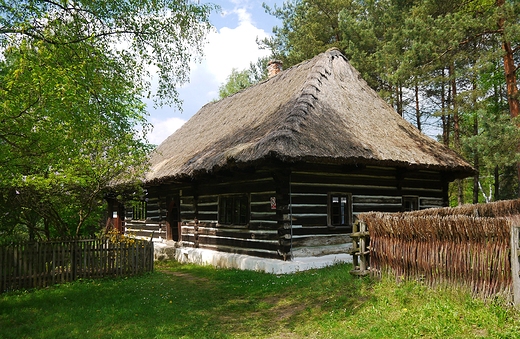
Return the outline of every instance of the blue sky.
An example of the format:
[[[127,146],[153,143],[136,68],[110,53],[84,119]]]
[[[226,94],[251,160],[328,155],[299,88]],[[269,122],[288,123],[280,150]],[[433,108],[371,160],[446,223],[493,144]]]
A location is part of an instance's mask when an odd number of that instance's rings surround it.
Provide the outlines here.
[[[183,100],[182,112],[173,107],[154,108],[152,103],[148,101],[149,122],[155,127],[148,137],[151,144],[159,144],[193,115],[205,104],[218,97],[218,87],[223,84],[233,68],[242,69],[248,68],[251,61],[256,61],[259,57],[269,55],[268,51],[258,49],[256,42],[257,37],[261,39],[272,34],[273,27],[282,23],[275,18],[266,13],[262,6],[264,2],[271,7],[283,4],[283,0],[236,0],[232,1],[224,0],[204,1],[200,2],[210,2],[220,6],[222,11],[213,13],[210,18],[215,30],[208,37],[204,59],[200,64],[191,65],[190,82],[179,89],[180,100]]]

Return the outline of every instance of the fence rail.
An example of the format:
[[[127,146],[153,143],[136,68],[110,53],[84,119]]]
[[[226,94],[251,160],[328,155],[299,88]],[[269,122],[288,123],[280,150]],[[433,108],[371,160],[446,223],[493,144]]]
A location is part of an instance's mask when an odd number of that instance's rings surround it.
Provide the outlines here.
[[[399,214],[389,214],[373,212],[360,215],[360,222],[367,224],[370,240],[370,272],[376,275],[386,271],[400,278],[420,279],[431,285],[446,284],[462,285],[471,288],[474,295],[486,298],[501,295],[507,298],[513,297],[515,303],[520,305],[520,279],[518,279],[518,255],[511,254],[515,242],[519,244],[517,228],[520,224],[520,215],[512,215],[510,207],[513,203],[520,208],[519,201],[488,204],[488,206],[475,205],[473,210],[467,207],[461,208],[429,210]],[[500,209],[503,205],[504,211],[500,216]],[[489,211],[494,212],[489,218]]]
[[[115,242],[108,239],[80,239],[25,243],[5,246],[0,246],[0,293],[11,290],[41,287],[73,281],[82,278],[92,278],[126,276],[153,271],[154,261],[154,254],[153,243],[145,240],[136,240]]]

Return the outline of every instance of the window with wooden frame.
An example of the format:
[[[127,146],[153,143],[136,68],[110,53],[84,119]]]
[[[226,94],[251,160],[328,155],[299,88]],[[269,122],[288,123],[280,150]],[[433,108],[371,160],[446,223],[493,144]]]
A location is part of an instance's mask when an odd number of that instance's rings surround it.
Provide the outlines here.
[[[336,227],[343,227],[352,230],[352,195],[348,193],[329,193],[328,202],[328,218],[329,226]]]
[[[419,210],[419,197],[417,196],[403,196],[402,201],[402,207],[403,211],[407,212],[408,211],[414,211]]]
[[[137,201],[133,203],[132,208],[132,220],[146,220],[147,216],[147,202],[145,201]]]
[[[218,221],[220,224],[235,225],[245,225],[249,223],[249,217],[250,213],[249,198],[247,195],[225,195],[223,196],[219,196]]]

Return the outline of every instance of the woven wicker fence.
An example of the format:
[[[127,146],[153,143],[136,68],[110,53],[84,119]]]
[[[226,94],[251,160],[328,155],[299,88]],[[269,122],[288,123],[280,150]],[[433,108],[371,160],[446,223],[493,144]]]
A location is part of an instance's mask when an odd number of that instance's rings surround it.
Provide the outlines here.
[[[520,200],[488,204],[463,206],[458,208],[444,208],[397,214],[367,213],[360,215],[359,219],[367,225],[370,236],[370,264],[372,273],[390,272],[403,279],[420,279],[431,285],[454,284],[469,287],[475,295],[486,298],[499,294],[511,296],[512,290],[511,255],[511,227],[520,225],[518,214],[520,210]]]

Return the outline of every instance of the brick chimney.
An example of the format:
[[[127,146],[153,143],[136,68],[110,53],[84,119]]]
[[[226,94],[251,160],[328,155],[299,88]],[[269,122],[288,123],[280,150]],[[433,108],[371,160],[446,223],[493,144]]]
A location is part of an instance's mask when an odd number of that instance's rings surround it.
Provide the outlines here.
[[[268,73],[268,77],[270,78],[276,75],[282,71],[282,64],[283,64],[281,60],[270,60],[267,67]]]

